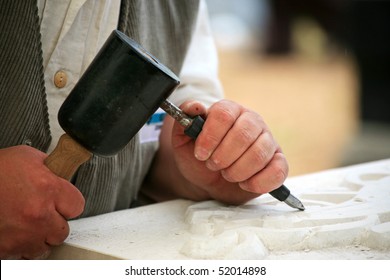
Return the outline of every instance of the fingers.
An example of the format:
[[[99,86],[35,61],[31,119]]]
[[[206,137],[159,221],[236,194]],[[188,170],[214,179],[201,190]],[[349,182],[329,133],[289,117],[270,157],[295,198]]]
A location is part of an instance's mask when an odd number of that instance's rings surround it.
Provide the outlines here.
[[[79,191],[71,184],[59,177],[56,185],[48,186],[47,191],[48,196],[47,200],[42,201],[43,205],[38,204],[34,207],[30,208],[29,218],[35,223],[31,224],[29,231],[35,240],[30,240],[26,242],[30,248],[23,246],[23,250],[22,258],[27,259],[45,259],[50,253],[50,247],[62,244],[69,234],[70,230],[67,219],[76,217],[82,213],[84,205],[84,199]],[[21,238],[21,240],[26,240],[26,238]]]
[[[68,181],[55,175],[54,173],[45,166],[45,173],[41,175],[43,178],[38,179],[45,189],[47,189],[53,196],[53,200],[55,205],[55,209],[66,219],[70,219],[75,218],[83,212],[85,204],[85,200],[83,196],[79,190],[72,184]],[[43,163],[47,155],[45,154],[41,159]]]
[[[176,120],[173,124],[172,137],[172,143],[174,148],[178,148],[192,141],[193,140],[186,135],[185,135],[184,131],[184,127],[179,124]],[[206,112],[207,112],[206,108],[202,103],[195,101],[185,101],[180,107],[187,115],[192,116],[196,116],[201,115],[199,116],[205,117]],[[162,140],[164,141],[164,137]],[[169,137],[165,138],[166,139]]]
[[[69,234],[70,229],[67,220],[70,219],[75,218],[83,212],[85,204],[85,199],[81,193],[73,184],[62,178],[58,177],[48,170],[46,185],[47,189],[51,192],[53,205],[52,210],[48,206],[48,211],[50,216],[47,220],[47,229],[44,242],[48,245],[54,246],[62,244]]]
[[[207,116],[207,120],[204,125],[203,129],[196,142],[195,151],[195,157],[199,160],[204,161],[210,158],[210,157],[214,152],[215,150],[220,144],[228,132],[233,126],[239,116],[240,116],[242,108],[236,105],[232,102],[226,100],[218,102],[211,107]]]
[[[247,150],[240,154],[234,162],[226,167],[222,170],[222,174],[225,179],[231,182],[241,182],[246,180],[265,168],[273,158],[276,151],[276,144],[273,140],[269,132],[265,132],[260,135]]]
[[[214,104],[208,111],[206,121],[202,131],[196,140],[195,148],[194,152],[197,159],[204,162],[208,169],[212,171],[219,171],[225,180],[232,183],[237,183],[242,189],[246,191],[260,194],[267,193],[279,187],[287,177],[288,171],[288,166],[287,161],[264,121],[257,113],[247,109],[231,101],[224,100]]]
[[[69,226],[68,222],[63,218],[63,216],[58,213],[53,213],[49,227],[48,233],[47,233],[45,242],[46,244],[54,246],[62,244],[69,234],[70,229]]]
[[[281,186],[286,179],[288,174],[288,166],[287,161],[283,153],[277,152],[267,166],[259,172],[254,175],[248,179],[239,183],[240,187],[245,190],[250,192],[264,194],[276,189]]]
[[[207,110],[205,106],[201,103],[197,101],[185,101],[180,107],[184,112],[190,116],[195,116],[200,115],[204,116],[206,114]]]
[[[60,245],[69,234],[69,226],[66,219],[75,218],[82,213],[84,206],[84,199],[80,192],[69,182],[53,174],[43,163],[47,155],[33,148],[26,146],[16,146],[1,150],[0,195],[2,199],[0,206],[1,221],[0,232],[0,258],[32,259],[45,258],[50,251],[50,245]]]
[[[57,211],[66,219],[70,219],[74,218],[78,216],[83,212],[85,204],[85,200],[80,191],[73,185],[67,181],[61,178],[58,178],[59,184],[57,187],[57,191],[55,199],[55,206]]]
[[[242,166],[242,171],[247,171],[242,175],[247,176],[250,167],[251,167],[260,160],[262,165],[264,160],[269,160],[275,151],[275,147],[274,142],[270,139],[268,131],[265,131],[263,127],[263,121],[258,115],[251,112],[243,112],[237,119],[234,124],[220,143],[214,150],[212,154],[206,162],[208,168],[215,171],[227,168],[228,167],[235,163],[236,166]]]

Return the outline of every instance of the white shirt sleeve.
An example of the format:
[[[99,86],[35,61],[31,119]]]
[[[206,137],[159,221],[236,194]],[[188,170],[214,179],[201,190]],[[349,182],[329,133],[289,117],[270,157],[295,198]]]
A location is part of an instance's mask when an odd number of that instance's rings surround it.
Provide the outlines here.
[[[209,23],[208,13],[205,1],[201,0],[199,7],[199,11],[193,36],[180,74],[179,75],[181,82],[181,84],[177,90],[171,95],[170,100],[177,105],[181,105],[185,100],[196,100],[201,102],[208,106],[223,98],[223,91],[218,76],[218,57],[216,48]]]

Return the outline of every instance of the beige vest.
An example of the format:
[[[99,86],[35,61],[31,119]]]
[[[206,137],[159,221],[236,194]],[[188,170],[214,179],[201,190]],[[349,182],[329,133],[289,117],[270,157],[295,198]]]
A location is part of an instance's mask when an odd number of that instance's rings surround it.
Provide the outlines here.
[[[0,0],[0,7],[0,148],[24,144],[30,145],[45,152],[51,142],[42,61],[42,56],[38,10],[35,0]],[[199,3],[195,0],[122,0],[118,30],[122,31],[145,47],[150,52],[177,74],[180,72],[190,41],[196,18]],[[130,207],[136,200],[139,189],[152,161],[158,143],[140,144],[137,135],[118,155],[108,158],[94,157],[79,169],[73,181],[83,194],[86,200],[86,205],[83,217],[100,214]]]

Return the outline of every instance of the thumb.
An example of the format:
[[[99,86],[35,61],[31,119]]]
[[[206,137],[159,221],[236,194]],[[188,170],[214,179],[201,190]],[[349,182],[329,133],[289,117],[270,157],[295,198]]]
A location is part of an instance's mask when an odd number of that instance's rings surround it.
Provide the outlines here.
[[[201,103],[197,101],[187,101],[178,107],[186,114],[191,117],[194,117],[199,115],[205,118],[207,112],[207,108]],[[185,134],[185,127],[182,126],[179,122],[175,121],[173,125],[172,134],[173,140],[177,143],[185,143],[192,140],[190,137]]]
[[[194,116],[200,115],[203,117],[205,117],[207,112],[207,109],[205,105],[198,101],[193,101],[193,100],[191,101],[187,101],[183,103],[180,107],[186,114],[193,117]]]

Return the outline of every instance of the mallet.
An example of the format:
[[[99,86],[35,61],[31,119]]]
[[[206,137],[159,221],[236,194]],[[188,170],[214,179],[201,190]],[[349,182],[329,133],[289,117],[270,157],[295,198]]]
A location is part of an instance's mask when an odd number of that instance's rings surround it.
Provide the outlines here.
[[[119,152],[143,126],[160,105],[174,90],[181,83],[176,75],[145,50],[137,43],[119,31],[114,30],[90,65],[80,79],[62,105],[59,111],[58,118],[59,123],[66,133],[62,135],[55,149],[47,158],[45,163],[54,173],[63,178],[70,180],[80,165],[90,159],[93,153],[99,156],[110,156]]]

